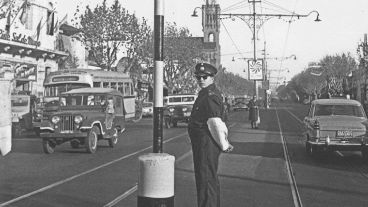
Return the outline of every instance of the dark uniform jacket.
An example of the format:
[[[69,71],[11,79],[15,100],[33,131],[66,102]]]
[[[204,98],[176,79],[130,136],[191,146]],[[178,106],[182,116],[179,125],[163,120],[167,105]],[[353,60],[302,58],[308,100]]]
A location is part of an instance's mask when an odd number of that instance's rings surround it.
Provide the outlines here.
[[[208,129],[207,122],[208,118],[218,117],[222,118],[223,121],[225,121],[223,116],[224,114],[224,108],[222,98],[220,91],[216,88],[215,84],[212,84],[207,87],[203,89],[199,92],[198,96],[193,106],[193,107],[190,120],[189,127],[194,128],[204,128]]]

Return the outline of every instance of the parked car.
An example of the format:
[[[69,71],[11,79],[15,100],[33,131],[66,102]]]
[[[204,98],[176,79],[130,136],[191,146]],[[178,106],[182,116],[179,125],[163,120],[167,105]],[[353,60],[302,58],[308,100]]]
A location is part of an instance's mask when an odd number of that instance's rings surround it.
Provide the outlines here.
[[[236,97],[234,100],[232,108],[233,108],[233,111],[244,110],[249,110],[248,106],[247,105],[250,99],[249,98],[241,97]]]
[[[176,95],[171,95],[164,97],[164,106],[165,104],[164,117],[165,127],[170,128],[171,126],[176,127],[177,127],[178,122],[181,122],[188,123],[195,100],[197,96],[198,95],[192,94],[174,94]]]
[[[143,102],[142,111],[142,116],[145,117],[149,117],[153,116],[153,103],[151,102]]]
[[[318,99],[311,102],[308,114],[304,119],[306,134],[306,142],[305,146],[308,154],[317,157],[321,156],[322,152],[339,150],[342,151],[361,151],[363,158],[368,159],[368,135],[367,137],[368,123],[367,118],[361,103],[355,100],[343,99]]]
[[[72,148],[79,148],[80,145],[84,145],[87,152],[92,153],[96,152],[98,140],[106,140],[111,148],[118,142],[119,135],[125,130],[125,114],[123,94],[116,90],[108,88],[82,88],[71,90],[62,94],[59,99],[59,104],[58,111],[51,113],[49,120],[43,120],[40,127],[44,153],[53,153],[56,146],[65,142],[70,142]],[[109,113],[108,109],[108,103],[113,103],[114,107],[113,112]]]

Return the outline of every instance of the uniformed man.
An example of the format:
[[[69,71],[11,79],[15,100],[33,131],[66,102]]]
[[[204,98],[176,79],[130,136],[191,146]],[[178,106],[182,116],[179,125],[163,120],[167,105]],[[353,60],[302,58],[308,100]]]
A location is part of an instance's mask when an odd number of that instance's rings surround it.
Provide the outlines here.
[[[221,94],[214,84],[214,77],[218,70],[212,65],[205,63],[200,63],[195,66],[195,77],[201,89],[195,102],[191,114],[190,121],[188,127],[188,131],[192,146],[197,194],[198,207],[220,207],[220,188],[217,173],[219,156],[222,150],[216,143],[213,138],[209,129],[209,127],[217,127],[208,124],[214,123],[212,121],[223,117],[224,106]],[[230,145],[224,152],[231,151],[233,147]]]

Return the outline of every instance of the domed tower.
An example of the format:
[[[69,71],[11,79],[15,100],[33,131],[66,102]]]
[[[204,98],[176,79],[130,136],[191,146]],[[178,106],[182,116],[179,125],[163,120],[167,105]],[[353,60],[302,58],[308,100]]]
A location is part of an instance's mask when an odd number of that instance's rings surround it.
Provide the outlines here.
[[[219,68],[221,63],[221,58],[220,60],[221,54],[219,41],[220,25],[220,20],[218,15],[220,14],[220,8],[219,4],[216,3],[216,0],[212,0],[210,4],[209,1],[210,0],[206,0],[206,4],[202,6],[202,25],[204,36],[203,40],[204,42],[204,51],[206,61],[207,61]]]

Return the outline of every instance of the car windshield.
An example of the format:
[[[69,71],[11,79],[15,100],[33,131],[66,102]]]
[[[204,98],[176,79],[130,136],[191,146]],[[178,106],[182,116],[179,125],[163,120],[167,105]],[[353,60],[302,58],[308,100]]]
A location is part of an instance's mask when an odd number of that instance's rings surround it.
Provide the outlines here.
[[[317,104],[315,107],[315,111],[314,115],[317,116],[321,116],[340,115],[353,116],[360,117],[364,117],[364,113],[361,107],[357,105],[333,105]]]
[[[60,102],[62,106],[86,106],[101,105],[105,105],[106,103],[106,96],[102,95],[96,95],[91,94],[87,95],[73,95],[62,97],[61,98],[61,102]]]

